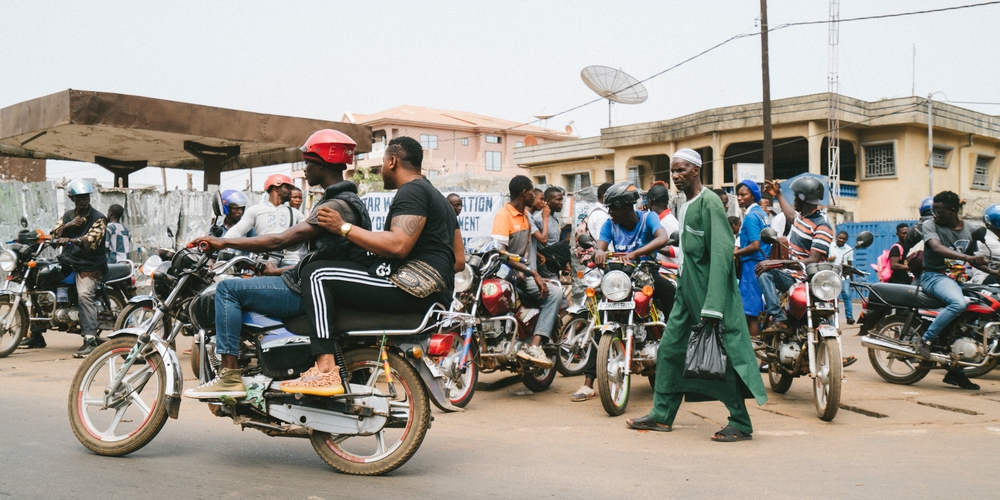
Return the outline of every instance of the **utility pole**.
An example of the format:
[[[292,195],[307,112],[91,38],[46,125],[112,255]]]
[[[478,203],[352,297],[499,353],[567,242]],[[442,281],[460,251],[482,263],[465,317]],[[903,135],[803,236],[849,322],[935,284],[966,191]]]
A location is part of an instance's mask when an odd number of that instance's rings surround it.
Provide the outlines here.
[[[769,80],[767,4],[767,0],[761,0],[761,17],[762,77],[763,97],[762,101],[763,107],[763,158],[765,179],[774,179],[773,164],[773,143],[771,125],[771,110]]]
[[[933,131],[932,104],[932,100],[934,93],[928,94],[927,109],[928,133],[928,159],[927,164],[929,173],[928,176],[929,196],[934,197],[933,184]]]

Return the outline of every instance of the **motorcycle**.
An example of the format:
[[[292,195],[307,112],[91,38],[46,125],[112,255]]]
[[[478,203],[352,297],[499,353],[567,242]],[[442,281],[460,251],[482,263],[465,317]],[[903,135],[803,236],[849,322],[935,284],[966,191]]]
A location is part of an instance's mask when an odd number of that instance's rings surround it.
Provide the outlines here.
[[[851,286],[867,295],[859,321],[862,346],[868,348],[869,360],[880,377],[890,383],[908,385],[918,382],[934,368],[961,368],[967,377],[983,376],[1000,364],[1000,286],[979,284],[961,283],[964,295],[969,302],[967,309],[940,333],[931,347],[931,359],[925,359],[918,355],[914,347],[945,304],[922,291],[919,286],[887,283],[859,283]],[[979,228],[973,234],[974,239],[982,241],[986,228]]]
[[[24,229],[19,232],[14,242],[0,254],[0,266],[8,275],[0,290],[0,358],[10,355],[19,345],[27,333],[31,322],[43,328],[64,331],[78,331],[80,327],[78,301],[75,283],[76,275],[74,270],[59,263],[56,259],[43,256],[45,250],[57,248],[56,239],[39,230],[32,232],[27,230],[28,220],[22,216],[21,224]],[[103,275],[96,291],[98,333],[114,328],[115,319],[129,298],[135,294],[133,268],[130,262],[108,265],[108,272]]]
[[[428,357],[430,335],[441,328],[439,316],[445,306],[437,304],[421,314],[378,314],[338,307],[337,330],[343,332],[337,355],[346,393],[335,397],[318,397],[280,392],[280,381],[296,377],[312,366],[310,340],[306,333],[313,327],[304,316],[281,319],[245,311],[239,362],[248,397],[202,400],[214,415],[229,418],[242,427],[256,429],[270,436],[307,438],[323,460],[338,472],[359,475],[381,475],[400,467],[416,453],[431,423],[429,397],[448,410],[456,411],[442,392],[444,380]],[[156,436],[168,418],[178,418],[183,380],[176,353],[171,346],[185,322],[173,317],[168,335],[160,336],[157,323],[179,310],[176,303],[190,300],[185,314],[199,337],[206,339],[214,335],[214,273],[208,264],[213,254],[202,249],[182,249],[153,273],[156,303],[152,318],[141,328],[128,328],[112,333],[111,339],[96,349],[77,370],[69,395],[69,414],[74,434],[85,447],[102,456],[122,456],[142,448]],[[220,359],[202,342],[199,380],[202,384],[214,378]]]
[[[432,338],[432,346],[438,354],[439,364],[450,380],[449,397],[452,404],[463,408],[472,398],[479,372],[508,371],[521,374],[523,384],[534,393],[547,390],[554,381],[557,345],[553,343],[543,343],[542,348],[553,364],[552,368],[542,368],[534,364],[521,361],[516,354],[531,339],[541,309],[525,303],[519,295],[516,286],[509,280],[513,273],[507,262],[520,262],[520,256],[510,254],[498,248],[492,237],[478,237],[471,240],[467,248],[466,269],[456,274],[454,298],[450,311],[445,315],[452,323],[438,337]]]
[[[598,337],[596,387],[605,411],[613,417],[624,413],[629,402],[632,373],[648,377],[650,385],[654,386],[657,352],[667,319],[664,313],[657,308],[653,301],[654,276],[661,268],[660,262],[652,261],[642,261],[625,265],[620,259],[625,253],[610,253],[604,270],[595,267],[586,272],[583,279],[586,286],[587,305],[594,327],[594,334]]]
[[[788,391],[794,378],[806,375],[813,379],[813,397],[818,416],[825,421],[833,421],[839,409],[843,371],[843,367],[839,318],[839,298],[842,287],[843,267],[827,262],[818,262],[805,265],[794,262],[806,276],[806,281],[795,283],[787,292],[786,310],[788,330],[762,333],[762,345],[755,346],[756,355],[763,362],[768,363],[768,380],[773,391],[782,394]],[[760,234],[762,242],[774,245],[779,244],[776,231],[766,227]],[[873,243],[873,235],[866,231],[858,235],[855,248],[866,248]]]

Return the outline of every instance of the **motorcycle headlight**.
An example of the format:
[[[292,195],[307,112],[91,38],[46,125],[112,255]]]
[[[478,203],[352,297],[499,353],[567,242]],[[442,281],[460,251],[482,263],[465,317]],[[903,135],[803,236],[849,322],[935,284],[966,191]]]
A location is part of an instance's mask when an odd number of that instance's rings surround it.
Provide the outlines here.
[[[611,271],[604,275],[601,285],[602,292],[610,301],[619,301],[625,299],[629,295],[632,290],[631,281],[627,274],[621,271]]]
[[[17,264],[18,260],[16,256],[13,251],[9,250],[4,250],[0,255],[0,268],[5,272],[10,272],[14,270]]]
[[[588,271],[584,274],[583,281],[586,286],[590,288],[597,288],[601,283],[603,276],[603,271],[597,268],[595,268]]]
[[[147,276],[151,276],[156,269],[162,264],[162,260],[159,256],[153,255],[146,260],[140,267],[140,273]]]
[[[811,280],[810,284],[813,295],[820,300],[826,301],[833,300],[840,295],[842,288],[842,279],[839,273],[829,270],[824,270],[815,274]]]
[[[474,276],[470,265],[466,264],[464,270],[455,274],[454,287],[454,292],[463,292],[469,289],[472,285]]]

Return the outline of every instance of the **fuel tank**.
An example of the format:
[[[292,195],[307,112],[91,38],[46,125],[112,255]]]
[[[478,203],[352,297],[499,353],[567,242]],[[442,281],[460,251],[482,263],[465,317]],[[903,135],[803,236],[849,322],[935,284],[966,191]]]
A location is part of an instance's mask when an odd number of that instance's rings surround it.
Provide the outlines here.
[[[790,314],[797,319],[801,319],[807,311],[807,304],[808,300],[806,286],[804,283],[797,283],[789,290],[788,297],[788,302],[787,307]]]
[[[483,305],[491,316],[497,316],[507,314],[514,310],[516,303],[515,287],[508,281],[495,278],[483,280],[482,289],[482,299]]]

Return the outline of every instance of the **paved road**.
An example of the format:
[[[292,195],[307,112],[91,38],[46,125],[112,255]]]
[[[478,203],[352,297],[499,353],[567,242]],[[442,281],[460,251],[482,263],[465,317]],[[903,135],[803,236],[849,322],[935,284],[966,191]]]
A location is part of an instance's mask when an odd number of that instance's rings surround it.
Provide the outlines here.
[[[147,447],[125,458],[96,457],[77,442],[69,427],[66,410],[69,380],[79,362],[71,358],[80,338],[58,333],[47,334],[49,349],[19,352],[0,361],[0,498],[240,498],[331,498],[371,496],[378,498],[647,498],[688,497],[813,498],[845,497],[997,498],[997,455],[1000,444],[1000,373],[994,372],[979,380],[981,392],[962,391],[941,384],[941,371],[912,386],[891,385],[878,379],[851,328],[845,332],[845,352],[863,358],[846,371],[842,401],[856,411],[842,409],[832,424],[815,417],[808,379],[797,379],[786,396],[770,393],[768,405],[749,408],[756,430],[752,442],[726,444],[709,442],[709,436],[725,424],[726,412],[720,403],[684,404],[670,434],[628,431],[623,419],[645,414],[651,406],[651,391],[644,379],[635,380],[633,398],[625,417],[607,417],[598,400],[574,404],[567,400],[581,380],[558,377],[549,392],[531,395],[519,382],[476,394],[467,412],[454,414],[433,413],[436,419],[418,454],[389,477],[362,478],[339,475],[326,466],[305,440],[270,438],[250,429],[242,432],[227,419],[216,418],[196,402],[184,401],[178,420],[169,420],[160,435]],[[481,382],[503,381],[505,374],[482,376]],[[195,381],[186,365],[187,388]]]

